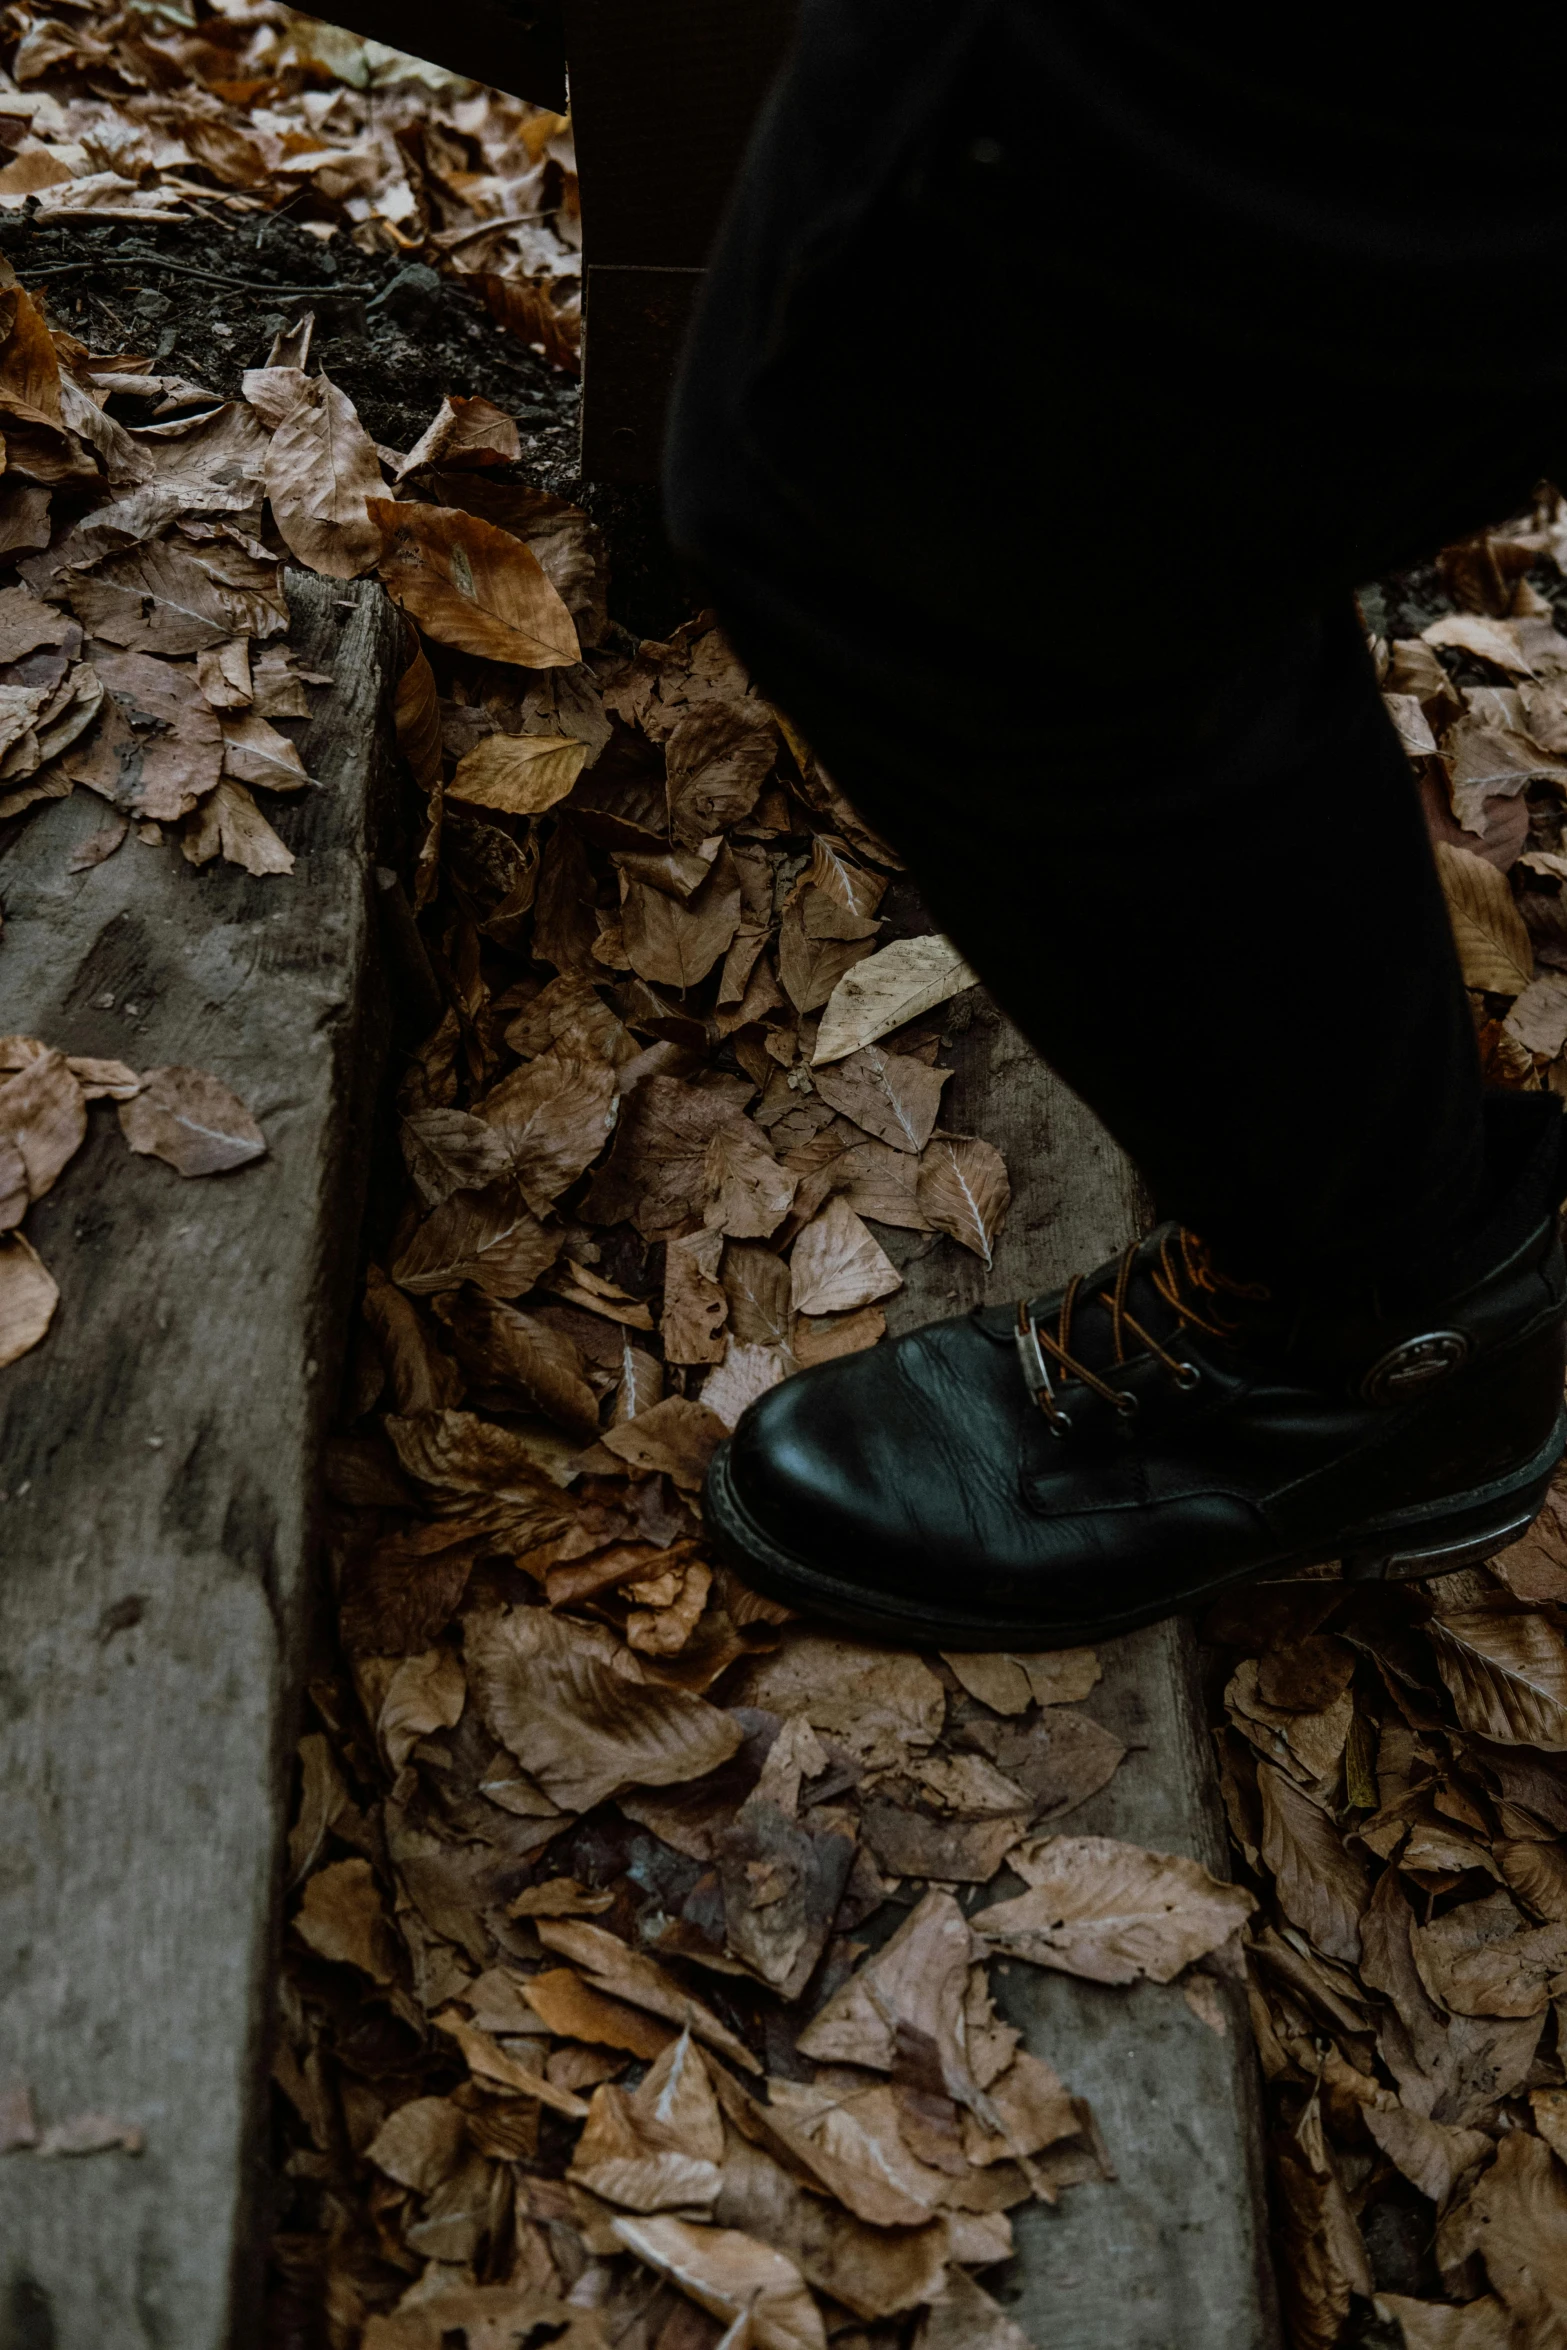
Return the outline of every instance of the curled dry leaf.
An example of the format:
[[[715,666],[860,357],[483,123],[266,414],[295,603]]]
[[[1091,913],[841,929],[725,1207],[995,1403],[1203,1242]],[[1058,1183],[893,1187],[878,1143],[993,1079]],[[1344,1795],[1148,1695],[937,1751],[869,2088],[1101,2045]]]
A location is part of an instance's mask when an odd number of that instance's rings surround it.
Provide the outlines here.
[[[932,1142],[920,1157],[916,1194],[917,1206],[931,1228],[947,1233],[990,1267],[994,1240],[1004,1223],[1010,1202],[1010,1185],[1003,1157],[992,1145],[978,1138],[942,1137]]]
[[[521,1990],[527,2005],[552,2032],[574,2040],[623,2052],[644,2061],[658,2058],[676,2035],[674,2024],[649,2014],[645,2009],[592,1987],[569,1968],[558,1968],[528,1976]]]
[[[1562,2350],[1567,2334],[1567,2175],[1543,2141],[1517,2128],[1504,2134],[1491,2167],[1482,2173],[1463,2205],[1448,2215],[1438,2232],[1438,2253],[1444,2268],[1453,2269],[1474,2252],[1482,2253],[1488,2281],[1509,2312],[1518,2334],[1531,2350]]]
[[[733,1429],[748,1406],[788,1376],[794,1365],[790,1351],[780,1346],[730,1345],[721,1365],[704,1382],[701,1399],[704,1407],[713,1413],[729,1429]]]
[[[1242,1887],[1223,1884],[1186,1856],[1158,1854],[1108,1838],[1059,1836],[1041,1840],[1014,1864],[1029,1881],[1029,1892],[974,1914],[973,1929],[999,1950],[1094,1980],[1123,1983],[1142,1977],[1169,1982],[1182,1968],[1219,1947],[1249,1916],[1256,1903]]]
[[[184,1177],[195,1177],[233,1170],[266,1154],[265,1135],[242,1103],[222,1081],[206,1072],[176,1065],[146,1072],[139,1094],[118,1106],[117,1117],[131,1150],[161,1158]]]
[[[835,1992],[798,2037],[799,2051],[819,2062],[849,2064],[890,2073],[898,2059],[900,2031],[921,2034],[933,2050],[942,2088],[959,2103],[985,2102],[974,2085],[969,2066],[966,2002],[969,1969],[976,1946],[968,1924],[951,1893],[929,1892],[884,1947]],[[994,2124],[995,2114],[985,2105],[982,2118]]]
[[[15,1361],[39,1343],[49,1328],[59,1297],[58,1287],[29,1242],[17,1231],[0,1232],[0,1369]]]
[[[304,767],[297,747],[255,711],[221,716],[220,721],[224,744],[224,773],[234,780],[280,792],[292,792],[306,788],[313,782]]]
[[[814,1066],[841,1060],[976,983],[977,976],[951,942],[934,933],[925,937],[896,941],[854,966],[836,986],[824,1012],[812,1058]]]
[[[476,1702],[498,1737],[558,1804],[582,1812],[631,1785],[665,1786],[696,1778],[722,1763],[740,1743],[741,1729],[726,1713],[683,1691],[642,1683],[636,1660],[607,1634],[554,1616],[544,1609],[515,1609],[498,1615],[469,1617],[465,1650]]]
[[[895,2316],[928,2302],[947,2282],[948,2232],[945,2222],[931,2222],[917,2204],[902,2226],[877,2226],[829,2201],[800,2178],[807,2165],[787,2166],[767,2146],[754,2144],[732,2127],[727,2136],[721,2186],[713,2213],[718,2222],[785,2253],[796,2262],[808,2283],[866,2320]],[[790,2142],[791,2153],[801,2146],[797,2138]]]
[[[587,746],[572,737],[549,734],[497,734],[486,736],[460,759],[446,788],[448,797],[468,804],[521,815],[540,814],[567,796],[583,769]]]
[[[665,1361],[682,1364],[717,1363],[724,1357],[727,1341],[723,1327],[728,1311],[728,1299],[717,1279],[724,1243],[721,1233],[706,1232],[666,1243],[662,1324]]]
[[[633,2219],[617,2217],[612,2231],[631,2252],[717,2318],[744,2322],[744,2332],[736,2339],[735,2350],[748,2340],[753,2350],[828,2350],[822,2318],[799,2270],[786,2256],[737,2231],[701,2225],[668,2216]]]
[[[563,1244],[560,1231],[549,1232],[525,1206],[517,1184],[509,1179],[477,1189],[455,1189],[417,1229],[391,1270],[396,1283],[416,1294],[431,1294],[470,1281],[491,1295],[507,1299],[527,1293],[554,1263]]]
[[[782,1716],[803,1715],[817,1731],[843,1745],[849,1752],[878,1767],[905,1764],[909,1748],[933,1745],[943,1726],[946,1700],[940,1680],[918,1656],[815,1633],[793,1633],[776,1652],[749,1665],[735,1700]]]
[[[511,534],[457,509],[401,504],[372,497],[368,512],[384,535],[379,570],[388,591],[436,641],[493,660],[538,669],[577,664],[582,655],[570,614],[530,549]]]
[[[399,480],[422,467],[439,464],[483,467],[517,463],[521,455],[520,435],[515,420],[486,398],[446,395],[432,422],[396,468]]]
[[[535,1317],[469,1290],[444,1298],[436,1310],[451,1330],[460,1357],[472,1378],[517,1391],[525,1400],[580,1440],[589,1441],[598,1431],[598,1401],[583,1376],[581,1354],[568,1335]]]
[[[716,699],[698,703],[680,718],[666,739],[666,768],[670,830],[676,840],[693,847],[749,816],[776,756],[776,737],[770,715],[762,705],[741,707]]]

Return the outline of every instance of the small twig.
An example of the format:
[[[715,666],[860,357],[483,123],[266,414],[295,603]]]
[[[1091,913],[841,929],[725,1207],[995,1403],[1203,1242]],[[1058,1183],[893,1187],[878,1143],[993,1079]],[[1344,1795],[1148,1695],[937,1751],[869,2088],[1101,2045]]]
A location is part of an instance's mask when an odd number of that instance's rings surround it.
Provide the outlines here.
[[[371,297],[374,289],[367,285],[320,284],[309,286],[285,286],[241,279],[225,274],[211,272],[159,255],[101,255],[89,260],[39,266],[39,279],[57,278],[69,273],[118,266],[140,269],[145,275],[156,270],[167,270],[222,287],[263,294],[288,297],[311,296],[323,301],[343,295]]]
[[[442,251],[449,253],[468,243],[474,242],[489,234],[521,225],[526,225],[549,219],[553,214],[548,211],[536,211],[528,214],[505,216],[484,222],[452,235],[442,232],[431,239]]]

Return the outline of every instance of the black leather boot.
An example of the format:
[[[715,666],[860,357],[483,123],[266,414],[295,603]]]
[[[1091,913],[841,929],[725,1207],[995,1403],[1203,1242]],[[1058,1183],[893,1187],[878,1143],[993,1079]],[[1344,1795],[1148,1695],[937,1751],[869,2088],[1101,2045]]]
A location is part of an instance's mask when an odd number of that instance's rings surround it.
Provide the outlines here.
[[[1193,1236],[1170,1225],[1056,1296],[954,1318],[797,1375],[752,1404],[713,1461],[704,1498],[709,1530],[743,1579],[771,1597],[876,1634],[943,1648],[1047,1648],[1112,1636],[1193,1605],[1234,1582],[1341,1558],[1348,1576],[1437,1574],[1485,1558],[1521,1534],[1539,1509],[1567,1438],[1562,1385],[1567,1288],[1557,1211],[1567,1180],[1560,1105],[1549,1095],[1494,1095],[1487,1099],[1489,1186],[1472,1234],[1442,1267],[1344,1299],[1279,1301],[1218,1274]]]

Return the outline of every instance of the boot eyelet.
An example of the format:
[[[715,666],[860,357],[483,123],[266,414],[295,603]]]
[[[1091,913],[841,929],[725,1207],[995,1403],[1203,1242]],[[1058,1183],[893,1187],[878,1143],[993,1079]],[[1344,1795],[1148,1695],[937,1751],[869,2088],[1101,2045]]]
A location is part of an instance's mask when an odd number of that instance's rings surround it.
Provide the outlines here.
[[[1136,1394],[1130,1391],[1121,1391],[1116,1394],[1115,1401],[1116,1409],[1123,1419],[1130,1421],[1136,1418],[1140,1409],[1140,1400]]]
[[[1050,1436],[1058,1440],[1063,1440],[1070,1434],[1072,1425],[1071,1418],[1068,1413],[1061,1411],[1047,1421]]]
[[[1181,1392],[1192,1392],[1201,1384],[1202,1374],[1199,1368],[1194,1364],[1188,1362],[1179,1364],[1172,1375],[1176,1386]]]

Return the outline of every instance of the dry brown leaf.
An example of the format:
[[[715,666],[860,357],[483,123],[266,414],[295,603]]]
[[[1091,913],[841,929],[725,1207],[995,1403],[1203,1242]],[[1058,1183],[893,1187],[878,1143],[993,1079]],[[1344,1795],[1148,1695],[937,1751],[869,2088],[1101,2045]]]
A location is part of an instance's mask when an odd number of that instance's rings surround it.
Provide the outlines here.
[[[139,1094],[120,1104],[116,1115],[131,1150],[161,1158],[185,1178],[233,1170],[266,1154],[265,1135],[237,1096],[219,1079],[202,1070],[174,1066],[146,1071]]]
[[[296,860],[263,815],[244,784],[224,780],[202,801],[183,838],[182,847],[186,860],[200,867],[221,853],[225,859],[258,876],[292,873]]]
[[[933,1068],[909,1056],[886,1053],[873,1044],[820,1071],[814,1082],[822,1099],[869,1134],[896,1149],[917,1154],[925,1149],[939,1112],[941,1093],[951,1071]]]
[[[637,2257],[712,2314],[726,2321],[745,2321],[733,2336],[733,2350],[828,2350],[822,2319],[797,2266],[783,2255],[737,2231],[699,2225],[669,2216],[632,2219],[618,2216],[612,2223],[614,2234]]]
[[[910,1748],[929,1747],[940,1734],[946,1703],[940,1680],[919,1657],[824,1634],[792,1633],[775,1653],[750,1664],[732,1702],[768,1709],[781,1716],[803,1715],[813,1727],[874,1767],[905,1766]]]
[[[1535,674],[1534,666],[1521,649],[1517,622],[1491,618],[1471,613],[1447,614],[1421,631],[1421,641],[1430,646],[1462,651],[1513,676],[1530,677]]]
[[[431,1294],[470,1280],[491,1295],[508,1299],[526,1293],[551,1268],[560,1252],[563,1234],[546,1230],[525,1206],[516,1183],[508,1179],[474,1190],[460,1188],[449,1194],[417,1230],[391,1269],[395,1282],[416,1294]]]
[[[1026,1803],[1014,1814],[980,1819],[937,1819],[900,1801],[882,1801],[871,1798],[862,1807],[862,1832],[879,1866],[891,1875],[944,1883],[987,1883],[996,1874],[1010,1850],[1026,1833],[1030,1819]]]
[[[557,1618],[544,1609],[515,1609],[501,1614],[469,1617],[465,1646],[475,1699],[494,1732],[553,1799],[566,1808],[584,1811],[630,1785],[665,1786],[696,1778],[721,1764],[739,1745],[742,1731],[730,1716],[681,1690],[643,1684],[635,1658],[606,1632]]]
[[[816,2193],[772,2151],[731,2128],[727,2140],[720,2193],[714,2208],[715,2220],[785,2253],[797,2263],[807,2282],[865,2319],[894,2316],[922,2305],[941,2289],[947,2279],[948,2229],[942,2222],[920,2224],[923,2212],[910,2224],[892,2228],[874,2226]]]
[[[368,512],[385,536],[378,569],[388,591],[434,640],[486,658],[538,670],[578,663],[582,654],[570,615],[533,553],[511,534],[457,509],[403,504],[372,497]]]
[[[516,464],[521,456],[520,435],[515,420],[484,397],[467,398],[447,394],[433,420],[396,468],[399,481],[421,467],[443,464],[456,467]]]
[[[598,1400],[584,1378],[581,1354],[569,1336],[537,1318],[492,1299],[467,1290],[443,1297],[436,1310],[451,1331],[460,1357],[471,1378],[516,1391],[528,1402],[580,1440],[587,1441],[598,1433]]]
[[[505,2051],[490,2034],[471,2024],[453,2009],[437,2013],[431,2021],[455,2040],[474,2077],[531,2098],[571,2119],[585,2119],[588,2109],[583,2101],[548,2080],[541,2069],[537,2073]]]
[[[831,935],[815,936],[807,926],[816,893],[808,890],[803,897],[792,897],[785,908],[778,932],[777,961],[778,977],[795,1011],[804,1016],[826,1005],[847,973],[873,953],[875,922],[861,925],[868,935],[847,940]]]
[[[1102,1670],[1096,1651],[1087,1648],[1025,1655],[942,1652],[943,1658],[967,1692],[1002,1715],[1021,1715],[1034,1700],[1042,1704],[1068,1704],[1085,1697],[1100,1679]]]
[[[634,1468],[651,1474],[668,1473],[683,1488],[694,1491],[700,1487],[713,1453],[729,1432],[724,1423],[703,1404],[672,1396],[605,1433],[605,1447]]]
[[[1277,1881],[1278,1897],[1286,1915],[1326,1954],[1354,1964],[1360,1958],[1360,1919],[1369,1893],[1364,1867],[1348,1853],[1332,1820],[1288,1777],[1270,1762],[1260,1764],[1257,1779],[1263,1807],[1263,1856]]]
[[[936,934],[894,942],[851,969],[837,985],[823,1015],[811,1061],[818,1066],[840,1060],[978,982],[977,976],[951,942]]]
[[[531,1210],[541,1216],[604,1148],[615,1122],[616,1078],[612,1066],[600,1060],[581,1061],[553,1048],[514,1071],[477,1102],[477,1113],[505,1142],[519,1186]]]
[[[1003,1156],[990,1144],[980,1139],[943,1136],[930,1143],[920,1157],[916,1193],[917,1207],[931,1228],[947,1233],[990,1267],[993,1242],[1005,1221],[1012,1194]]]
[[[1382,2108],[1367,2104],[1363,2109],[1363,2121],[1376,2143],[1421,2192],[1439,2206],[1445,2203],[1460,2175],[1491,2154],[1493,2141],[1479,2130],[1452,2128],[1398,2105]]]
[[[1456,2266],[1473,2251],[1481,2252],[1492,2289],[1504,2303],[1529,2350],[1563,2350],[1567,2342],[1567,2174],[1543,2141],[1518,2128],[1502,2136],[1493,2165],[1480,2176],[1465,2203],[1447,2215],[1438,2232],[1438,2255],[1445,2270]]]
[[[1415,1964],[1430,1995],[1451,2012],[1479,2016],[1525,2017],[1544,2013],[1555,1988],[1567,1988],[1567,1928],[1557,1923],[1529,1926],[1507,1893],[1500,1890],[1484,1899],[1463,1903],[1412,1931]]]
[[[395,1981],[393,1935],[369,1861],[354,1857],[331,1865],[309,1879],[294,1924],[295,1931],[320,1957],[354,1967],[382,1985]]]
[[[716,1363],[723,1359],[728,1342],[723,1327],[728,1311],[728,1299],[717,1278],[724,1245],[722,1234],[705,1232],[666,1243],[661,1330],[666,1361],[683,1364]]]
[[[946,2094],[967,2105],[976,2095],[969,2065],[966,2012],[968,1972],[975,1946],[968,1922],[949,1892],[928,1892],[894,1936],[832,1995],[796,2040],[801,2053],[821,2063],[843,2063],[889,2073],[897,2061],[900,2033],[917,2032],[931,2045]],[[994,2123],[994,2114],[987,2106],[981,2118]]]
[[[202,693],[212,707],[221,711],[249,708],[254,700],[248,639],[236,638],[221,646],[201,651],[197,659],[197,676]]]
[[[644,2061],[658,2057],[677,2035],[674,2024],[649,2015],[644,2009],[593,1988],[567,1967],[530,1975],[521,1986],[522,1997],[552,2033],[624,2052]]]
[[[661,1967],[605,1930],[584,1922],[540,1919],[536,1930],[546,1949],[559,1952],[587,1970],[600,1990],[692,2032],[697,2039],[753,2073],[761,2069],[751,2051],[700,2002],[682,1989]]]
[[[1433,845],[1461,967],[1467,986],[1517,997],[1533,977],[1534,961],[1529,935],[1505,876],[1481,856],[1439,840]]]
[[[716,699],[696,704],[679,719],[665,741],[669,824],[674,839],[692,847],[749,816],[776,756],[776,738],[771,717],[763,704],[738,706]]]
[[[240,714],[226,713],[219,719],[224,741],[224,773],[235,780],[280,792],[292,792],[306,788],[314,781],[305,770],[297,747],[265,718],[252,711]]]
[[[49,1328],[59,1297],[58,1287],[29,1242],[17,1231],[0,1232],[0,1368],[15,1361],[39,1343]]]
[[[712,2204],[719,2191],[724,2150],[723,2123],[704,2059],[687,2029],[665,2050],[637,2089],[628,2093],[609,2085],[596,2090],[567,2175],[606,2201],[640,2213]]]
[[[264,479],[277,530],[297,560],[334,579],[351,579],[374,567],[381,549],[381,527],[368,510],[367,501],[384,502],[384,484],[376,451],[347,395],[323,374],[306,380],[273,434],[266,453]]]
[[[569,2304],[551,2288],[512,2285],[467,2287],[442,2282],[433,2296],[408,2305],[407,2297],[395,2313],[369,2315],[362,2332],[361,2350],[452,2350],[459,2339],[471,2350],[511,2350],[516,2343],[547,2340],[554,2350],[604,2350],[601,2314]],[[519,2227],[528,2225],[519,2211]],[[551,2263],[549,2275],[559,2276]],[[471,2231],[475,2244],[480,2231]]]
[[[1376,2313],[1386,2321],[1398,2323],[1404,2350],[1520,2350],[1512,2321],[1504,2304],[1490,2296],[1461,2305],[1430,2303],[1391,2293],[1376,2295]]]
[[[1314,2164],[1293,2135],[1276,2138],[1273,2149],[1272,2175],[1281,2209],[1279,2282],[1293,2350],[1335,2350],[1356,2293],[1369,2296],[1374,2288],[1366,2252],[1341,2182],[1326,2153]]]
[[[539,814],[567,797],[583,768],[587,752],[583,742],[561,735],[496,733],[485,737],[461,757],[446,788],[447,797],[467,804],[523,815]]]
[[[1567,1642],[1549,1620],[1538,1614],[1501,1615],[1482,1612],[1447,1612],[1429,1627],[1436,1661],[1464,1729],[1500,1743],[1535,1746],[1551,1751],[1567,1751]]]
[[[1120,1741],[1087,1715],[1065,1707],[1047,1706],[1029,1723],[969,1723],[962,1734],[1026,1793],[1033,1820],[1052,1820],[1065,1815],[1110,1781],[1126,1752]]]
[[[392,2111],[365,2151],[365,2158],[398,2183],[425,2194],[440,2184],[455,2171],[467,2144],[466,2121],[462,2109],[443,2096],[414,2099]]]
[[[834,1195],[797,1237],[790,1261],[792,1305],[797,1312],[815,1314],[853,1311],[900,1289],[903,1278],[842,1195]]]
[[[107,693],[101,721],[92,737],[63,754],[62,765],[72,780],[92,788],[133,818],[163,822],[183,816],[221,780],[224,747],[220,721],[201,695],[193,671],[138,653],[98,654],[93,665]]]
[[[1567,2089],[1546,2089],[1531,2091],[1530,2102],[1536,2129],[1562,2160],[1567,2163]]]
[[[1034,2350],[1033,2341],[971,2277],[960,2270],[953,2270],[944,2293],[937,2297],[922,2319],[913,2350]]]
[[[777,1346],[730,1344],[721,1364],[704,1383],[701,1401],[729,1429],[733,1429],[750,1404],[788,1376],[795,1366],[790,1350]]]
[[[849,1315],[815,1320],[805,1316],[795,1317],[788,1349],[763,1350],[772,1353],[792,1355],[795,1368],[805,1368],[871,1347],[886,1335],[886,1316],[880,1308],[872,1306]]]
[[[0,1086],[0,1144],[9,1145],[20,1158],[29,1199],[44,1197],[87,1136],[86,1096],[65,1055],[45,1049]]]
[[[774,1233],[795,1202],[796,1179],[778,1163],[761,1130],[741,1114],[727,1118],[711,1136],[704,1150],[701,1172],[704,1224],[732,1240],[765,1239]]]
[[[262,636],[277,633],[288,624],[276,564],[230,547],[217,552],[195,548],[179,538],[166,538],[134,546],[97,564],[91,571],[68,575],[72,609],[92,635],[137,654],[181,655],[216,646],[239,634]],[[190,687],[200,690],[192,673]]]
[[[974,1914],[973,1929],[998,1950],[1093,1980],[1125,1984],[1143,1976],[1166,1983],[1185,1966],[1217,1949],[1250,1915],[1256,1902],[1242,1887],[1222,1883],[1186,1856],[1159,1854],[1108,1838],[1057,1836],[1040,1839],[1013,1856],[1013,1865],[1030,1885],[1027,1893]]]

